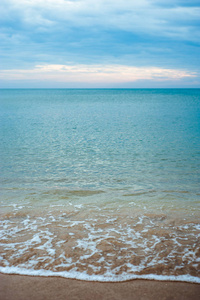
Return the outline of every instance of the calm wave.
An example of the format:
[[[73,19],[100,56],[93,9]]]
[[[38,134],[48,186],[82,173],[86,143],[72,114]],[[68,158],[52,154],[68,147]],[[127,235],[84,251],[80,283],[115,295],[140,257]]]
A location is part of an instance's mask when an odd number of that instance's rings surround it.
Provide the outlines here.
[[[6,273],[52,276],[104,281],[121,281],[133,278],[143,278],[200,282],[200,241],[199,204],[200,192],[199,188],[200,168],[200,89],[158,89],[132,90],[128,89],[98,90],[68,90],[62,89],[28,90],[0,90],[1,115],[1,168],[0,271]]]

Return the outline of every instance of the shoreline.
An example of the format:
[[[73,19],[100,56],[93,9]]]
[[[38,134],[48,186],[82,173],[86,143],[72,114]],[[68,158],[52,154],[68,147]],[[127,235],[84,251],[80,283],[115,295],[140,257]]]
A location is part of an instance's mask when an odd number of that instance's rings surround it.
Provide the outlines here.
[[[44,299],[53,300],[57,299],[60,300],[69,300],[73,299],[82,300],[93,299],[98,300],[109,300],[113,299],[118,300],[124,299],[129,300],[156,300],[154,299],[163,300],[171,299],[184,300],[198,300],[200,292],[200,284],[194,283],[163,281],[137,279],[121,282],[107,282],[85,281],[74,279],[68,279],[60,277],[44,277],[24,275],[11,275],[0,273],[0,300],[23,300],[27,299],[32,300],[46,300]]]
[[[193,283],[200,284],[200,278],[195,276],[187,275],[167,275],[147,274],[139,274],[135,275],[131,274],[127,274],[126,276],[120,275],[109,277],[105,277],[102,275],[86,275],[85,273],[81,274],[80,272],[69,272],[61,271],[56,272],[48,270],[41,270],[25,269],[17,267],[0,267],[0,274],[11,275],[17,275],[37,277],[56,277],[75,280],[86,281],[91,282],[112,283],[116,283],[125,282],[133,280],[146,280],[174,282],[178,282]]]

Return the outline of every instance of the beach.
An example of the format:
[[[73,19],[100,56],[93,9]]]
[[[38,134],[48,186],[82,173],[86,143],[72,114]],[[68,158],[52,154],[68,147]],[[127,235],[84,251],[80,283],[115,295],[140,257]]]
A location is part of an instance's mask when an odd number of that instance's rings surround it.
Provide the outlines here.
[[[103,0],[94,1],[90,0],[0,0],[0,35],[1,39],[0,54],[1,59],[0,72],[0,300],[200,300],[200,70],[199,57],[200,1],[194,0],[189,1],[179,0],[169,1],[143,0],[139,1]]]
[[[194,299],[200,280],[200,249],[199,198],[200,159],[199,144],[200,135],[198,119],[200,90],[159,89],[121,90],[75,90],[26,89],[28,90],[4,90],[1,94],[1,151],[0,242],[0,271],[2,279],[2,299],[22,299],[21,292],[24,299],[37,299],[45,293],[48,299],[57,299],[56,291],[60,292],[60,297],[84,299],[118,297],[122,299],[147,293],[141,297],[169,297],[164,299],[173,299],[176,290],[178,299]],[[93,295],[88,293],[97,293],[97,297]]]
[[[195,300],[199,299],[200,289],[200,285],[196,284],[180,282],[172,282],[144,280],[134,280],[118,283],[111,283],[92,282],[52,277],[36,277],[32,276],[10,275],[0,274],[0,279],[1,283],[0,288],[0,300],[46,300],[44,299],[52,300],[76,300],[85,300],[89,299],[102,300],[135,299],[140,300],[155,300],[153,299],[162,300],[185,300]]]

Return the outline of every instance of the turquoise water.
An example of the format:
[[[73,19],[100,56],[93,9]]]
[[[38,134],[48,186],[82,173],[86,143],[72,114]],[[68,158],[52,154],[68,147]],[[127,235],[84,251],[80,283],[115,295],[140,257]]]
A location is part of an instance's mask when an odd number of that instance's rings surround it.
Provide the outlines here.
[[[200,124],[200,89],[28,89],[0,90],[1,148],[1,201],[2,251],[0,272],[42,272],[49,272],[67,277],[95,280],[123,280],[140,276],[174,276],[180,280],[182,276],[189,276],[194,280],[199,277],[200,262],[199,253],[199,234]],[[170,250],[164,252],[163,245]]]

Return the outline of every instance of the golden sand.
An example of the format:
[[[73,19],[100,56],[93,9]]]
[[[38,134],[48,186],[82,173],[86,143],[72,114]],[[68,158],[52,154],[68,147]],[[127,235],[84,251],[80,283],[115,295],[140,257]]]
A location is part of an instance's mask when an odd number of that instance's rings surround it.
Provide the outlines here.
[[[9,275],[0,274],[0,300],[156,300],[199,300],[200,290],[200,285],[198,284],[185,283],[181,282],[167,282],[144,280],[135,280],[118,283],[111,283],[91,282],[60,278],[52,277],[35,277],[31,276]]]

